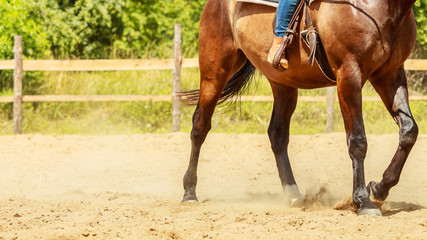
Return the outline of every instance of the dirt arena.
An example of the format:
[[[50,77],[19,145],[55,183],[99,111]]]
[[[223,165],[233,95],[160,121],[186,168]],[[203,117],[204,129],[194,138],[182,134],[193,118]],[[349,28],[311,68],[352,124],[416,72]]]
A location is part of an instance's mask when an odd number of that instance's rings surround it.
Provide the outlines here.
[[[210,134],[202,150],[199,172],[198,197],[201,203],[192,205],[179,203],[183,195],[182,178],[187,166],[190,149],[190,143],[188,133],[109,136],[46,136],[38,135],[0,136],[0,239],[259,239],[427,239],[427,135],[421,135],[408,160],[399,183],[391,192],[387,201],[382,205],[383,217],[356,216],[350,200],[352,185],[352,171],[343,133],[303,136],[291,136],[290,155],[296,179],[307,200],[303,208],[290,208],[285,205],[275,164],[267,135],[243,134]],[[366,161],[366,180],[380,180],[383,171],[391,159],[397,146],[398,135],[368,135],[368,153]]]

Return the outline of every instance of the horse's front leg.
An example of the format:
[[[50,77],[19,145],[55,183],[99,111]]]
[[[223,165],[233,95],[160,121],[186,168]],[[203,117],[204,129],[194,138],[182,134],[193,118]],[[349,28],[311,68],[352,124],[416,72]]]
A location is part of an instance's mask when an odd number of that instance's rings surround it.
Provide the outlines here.
[[[391,115],[395,120],[399,127],[399,145],[390,164],[383,174],[383,178],[380,183],[370,182],[369,187],[372,192],[375,199],[381,200],[385,200],[389,194],[389,190],[398,183],[403,167],[410,152],[417,139],[418,131],[417,125],[411,113],[409,105],[407,83],[405,72],[402,66],[395,74],[391,74],[387,73],[387,76],[371,80],[373,86],[380,96]]]
[[[274,98],[274,106],[270,123],[268,130],[272,150],[275,156],[280,179],[286,197],[291,205],[298,204],[298,200],[302,199],[303,197],[300,193],[295,180],[290,163],[288,155],[289,132],[290,120],[293,113],[296,107],[297,101],[297,89],[289,87],[270,81]]]
[[[367,143],[362,114],[362,98],[361,91],[365,81],[359,68],[353,65],[342,65],[337,74],[337,87],[340,106],[345,126],[349,154],[352,161],[353,171],[353,201],[358,208],[358,215],[381,215],[381,211],[370,201],[368,189],[365,184],[364,165],[364,161],[367,150]]]

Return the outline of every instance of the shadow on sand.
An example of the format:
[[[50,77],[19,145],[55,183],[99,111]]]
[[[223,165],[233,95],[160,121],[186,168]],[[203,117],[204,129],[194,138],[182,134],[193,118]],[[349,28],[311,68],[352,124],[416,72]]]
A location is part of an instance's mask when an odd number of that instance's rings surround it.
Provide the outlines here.
[[[425,207],[421,205],[413,203],[387,201],[384,205],[382,211],[383,209],[383,216],[391,216],[397,214],[401,212],[411,212],[423,209],[425,209]]]

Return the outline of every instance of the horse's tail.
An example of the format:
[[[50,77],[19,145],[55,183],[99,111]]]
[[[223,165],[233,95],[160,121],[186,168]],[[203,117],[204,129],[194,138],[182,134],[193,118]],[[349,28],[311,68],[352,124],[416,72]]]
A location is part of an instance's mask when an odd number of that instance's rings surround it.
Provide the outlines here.
[[[248,59],[242,68],[240,68],[230,79],[225,86],[221,95],[218,101],[218,104],[221,104],[233,98],[237,99],[241,94],[249,85],[254,75],[256,69]],[[198,104],[200,90],[191,90],[187,91],[181,91],[180,94],[182,102],[189,105],[194,105]]]

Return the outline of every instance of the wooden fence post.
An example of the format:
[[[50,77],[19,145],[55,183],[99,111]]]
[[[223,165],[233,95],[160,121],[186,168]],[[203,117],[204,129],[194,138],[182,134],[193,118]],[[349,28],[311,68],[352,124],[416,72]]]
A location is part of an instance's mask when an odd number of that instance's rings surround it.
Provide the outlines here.
[[[326,128],[326,132],[329,133],[333,132],[334,130],[334,111],[335,93],[335,87],[328,87],[327,90],[327,111]]]
[[[14,41],[14,58],[15,62],[14,73],[14,99],[13,112],[14,134],[22,134],[22,111],[21,113],[22,105],[22,84],[23,72],[22,49],[22,36],[15,36]]]
[[[172,132],[176,132],[180,131],[180,97],[178,93],[181,87],[181,68],[182,64],[181,45],[182,41],[181,32],[181,24],[175,24],[174,47],[174,51],[175,65],[173,73],[174,77],[173,83],[172,104],[173,108],[172,111]]]

